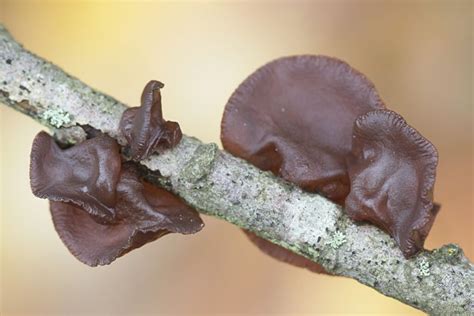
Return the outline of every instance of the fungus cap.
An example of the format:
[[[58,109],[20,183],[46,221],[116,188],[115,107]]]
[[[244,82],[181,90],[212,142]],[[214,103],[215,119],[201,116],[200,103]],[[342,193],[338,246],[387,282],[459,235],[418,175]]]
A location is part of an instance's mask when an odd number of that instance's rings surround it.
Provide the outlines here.
[[[433,191],[438,160],[438,154],[436,148],[416,130],[407,124],[401,116],[392,111],[386,110],[376,110],[361,116],[355,121],[351,156],[347,159],[349,175],[351,183],[351,193],[346,197],[345,208],[346,212],[353,220],[370,222],[389,233],[394,238],[406,257],[412,256],[421,250],[439,208],[433,204]]]
[[[130,108],[124,111],[120,123],[120,129],[130,146],[130,153],[133,160],[141,160],[147,158],[154,152],[174,147],[181,141],[182,134],[178,123],[164,120],[162,113],[161,94],[160,89],[165,86],[159,81],[151,80],[144,88],[141,98],[141,106]]]
[[[113,221],[115,216],[114,208],[116,201],[116,186],[119,179],[121,168],[121,159],[117,143],[110,136],[103,135],[85,141],[70,148],[64,150],[59,147],[51,136],[44,132],[40,132],[34,139],[30,159],[30,183],[32,191],[36,196],[54,201],[71,202],[85,209],[98,221]]]
[[[318,192],[335,201],[343,201],[349,190],[345,159],[351,148],[352,124],[358,116],[372,110],[385,108],[373,84],[363,75],[344,62],[333,58],[322,56],[295,56],[277,59],[260,68],[251,75],[237,88],[226,105],[221,125],[221,138],[224,148],[231,153],[248,161],[264,170],[268,170],[308,191]]]
[[[342,203],[349,192],[349,183],[345,159],[351,148],[351,139],[353,123],[358,116],[372,110],[385,108],[373,84],[362,74],[344,62],[337,59],[324,56],[312,56],[306,55],[281,58],[264,65],[248,77],[235,91],[226,105],[221,125],[221,140],[224,148],[232,154],[248,161],[263,170],[268,170],[310,192],[317,192],[338,203]],[[325,271],[318,264],[308,265],[308,259],[291,253],[286,249],[268,242],[254,235],[249,235],[251,241],[266,253],[279,260],[299,266],[304,266],[313,271]]]

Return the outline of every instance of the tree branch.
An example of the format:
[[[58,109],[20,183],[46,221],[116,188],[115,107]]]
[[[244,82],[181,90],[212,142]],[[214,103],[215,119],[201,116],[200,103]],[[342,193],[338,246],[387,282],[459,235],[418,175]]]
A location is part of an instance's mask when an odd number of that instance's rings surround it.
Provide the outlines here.
[[[450,244],[432,251],[425,251],[410,260],[406,260],[390,236],[371,225],[357,225],[346,217],[341,208],[317,194],[309,194],[220,150],[215,144],[204,144],[195,138],[184,136],[182,141],[176,148],[142,162],[149,170],[149,177],[157,184],[167,187],[201,212],[230,222],[321,264],[331,273],[352,278],[386,295],[424,311],[434,314],[474,314],[474,268],[457,245]],[[0,25],[0,101],[38,121],[54,131],[57,137],[73,142],[85,137],[81,125],[89,125],[123,142],[118,133],[118,124],[125,105],[106,95],[95,90],[43,59],[25,50],[12,38],[4,27]]]

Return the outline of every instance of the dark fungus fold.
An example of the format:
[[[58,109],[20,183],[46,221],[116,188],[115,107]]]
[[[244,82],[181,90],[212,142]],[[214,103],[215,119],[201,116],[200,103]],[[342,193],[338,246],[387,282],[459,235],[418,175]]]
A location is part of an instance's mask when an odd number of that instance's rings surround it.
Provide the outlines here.
[[[71,203],[51,202],[51,212],[55,228],[61,239],[73,255],[83,263],[92,266],[109,264],[117,258],[131,251],[170,233],[192,234],[201,230],[204,225],[197,212],[171,193],[140,180],[133,166],[125,164],[117,187],[118,201],[116,208],[118,221],[111,224],[102,224],[95,221],[81,208]]]
[[[125,218],[134,223],[140,223],[136,226],[141,232],[164,230],[174,233],[187,234],[192,234],[201,230],[204,225],[197,211],[190,207],[178,197],[164,189],[156,187],[149,183],[140,180],[136,168],[130,164],[125,164],[117,189],[119,202],[117,206],[119,217]]]
[[[427,236],[440,206],[433,204],[433,189],[435,181],[438,154],[436,148],[405,121],[400,115],[388,110],[375,110],[360,117],[355,121],[351,155],[347,159],[349,175],[351,183],[351,190],[346,200],[345,207],[346,212],[353,220],[370,222],[384,230],[394,237],[406,258],[412,256],[423,248],[424,241]]]
[[[68,149],[63,150],[57,145],[52,137],[45,132],[41,132],[34,138],[30,159],[30,182],[33,193],[40,198],[46,198],[53,201],[71,202],[84,208],[98,222],[112,222],[115,217],[114,207],[116,203],[116,186],[119,179],[121,167],[121,159],[117,143],[110,137],[103,135],[85,141]]]
[[[237,88],[226,105],[221,124],[221,138],[224,148],[234,155],[247,160],[261,169],[270,171],[310,192],[318,192],[335,201],[343,201],[349,190],[349,186],[344,157],[350,152],[353,123],[358,116],[372,110],[385,108],[373,84],[363,75],[344,62],[333,58],[322,56],[295,56],[278,59],[265,65],[253,73]]]
[[[165,86],[159,81],[152,80],[144,88],[141,99],[141,106],[127,109],[123,114],[120,123],[120,129],[130,146],[130,154],[133,160],[141,160],[146,158],[156,151],[172,148],[178,144],[182,138],[182,134],[178,123],[164,120],[162,115],[161,94],[160,89]]]
[[[352,68],[346,63],[337,59],[323,56],[294,56],[275,60],[265,65],[253,73],[237,88],[226,105],[221,125],[221,140],[225,149],[229,152],[248,161],[263,170],[268,170],[310,192],[318,192],[338,203],[342,203],[349,192],[349,181],[347,173],[345,159],[351,148],[352,129],[353,123],[358,116],[372,110],[385,108],[374,86],[364,75]],[[283,248],[270,244],[255,243],[262,249],[269,249],[264,252],[286,262],[291,262],[286,255],[282,256]],[[258,240],[255,235],[254,242]]]
[[[31,153],[30,180],[33,193],[39,197],[51,200],[51,211],[56,231],[71,253],[81,261],[91,266],[108,264],[128,252],[169,233],[191,234],[201,230],[204,225],[197,212],[177,197],[163,189],[158,188],[141,180],[136,167],[133,163],[122,163],[118,145],[112,138],[102,134],[67,149],[62,150],[46,132],[40,132],[34,140]]]

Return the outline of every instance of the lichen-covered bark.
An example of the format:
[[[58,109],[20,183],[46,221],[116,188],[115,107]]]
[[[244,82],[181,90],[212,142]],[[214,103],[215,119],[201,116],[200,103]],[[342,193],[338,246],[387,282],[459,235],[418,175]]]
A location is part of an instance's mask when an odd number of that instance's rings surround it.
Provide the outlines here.
[[[386,234],[371,225],[356,225],[347,218],[340,207],[316,194],[309,194],[218,149],[215,144],[205,144],[194,138],[185,136],[177,147],[160,155],[155,155],[142,163],[148,168],[149,178],[179,195],[202,213],[217,217],[251,231],[271,241],[321,264],[331,273],[352,278],[400,301],[432,314],[474,314],[474,268],[457,245],[449,244],[433,251],[425,251],[414,258],[406,260],[392,239]],[[79,125],[89,125],[117,139],[119,119],[126,106],[110,97],[92,89],[77,79],[70,76],[57,67],[25,50],[0,25],[0,101],[30,116],[56,132],[57,137],[72,143],[83,139],[84,133]]]

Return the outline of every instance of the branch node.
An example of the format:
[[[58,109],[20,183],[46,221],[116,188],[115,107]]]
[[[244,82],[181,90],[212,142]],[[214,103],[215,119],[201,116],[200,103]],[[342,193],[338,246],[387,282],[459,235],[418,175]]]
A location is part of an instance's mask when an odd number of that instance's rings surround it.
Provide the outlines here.
[[[202,144],[197,147],[192,156],[186,164],[180,173],[179,178],[186,183],[195,184],[200,181],[204,179],[209,175],[213,168],[214,162],[218,154],[219,149],[215,143],[211,143],[209,144]]]

